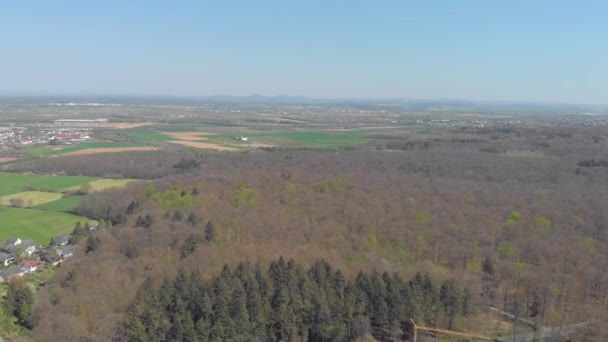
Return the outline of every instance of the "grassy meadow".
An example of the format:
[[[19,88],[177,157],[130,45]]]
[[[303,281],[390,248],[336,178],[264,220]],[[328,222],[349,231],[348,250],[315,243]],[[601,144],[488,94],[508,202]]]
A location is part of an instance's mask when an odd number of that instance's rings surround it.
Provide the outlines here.
[[[71,187],[77,187],[83,184],[91,182],[99,178],[76,176],[62,176],[40,175],[0,172],[0,196],[8,195],[26,191],[33,191],[58,192]]]
[[[48,244],[52,237],[61,234],[71,232],[78,221],[85,223],[89,221],[87,218],[65,213],[33,209],[11,208],[0,208],[0,242],[11,237],[19,237],[23,239],[32,238],[36,244]]]
[[[82,196],[69,196],[71,197],[66,197],[35,206],[34,209],[45,210],[59,212],[70,212],[74,210],[79,204]]]

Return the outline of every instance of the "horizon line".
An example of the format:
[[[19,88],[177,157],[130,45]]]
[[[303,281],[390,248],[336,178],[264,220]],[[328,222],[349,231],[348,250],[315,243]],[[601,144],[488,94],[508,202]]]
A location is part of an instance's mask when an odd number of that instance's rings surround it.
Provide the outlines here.
[[[265,95],[254,93],[247,95],[217,94],[211,95],[190,95],[125,93],[121,94],[103,93],[80,93],[58,92],[25,92],[0,91],[0,97],[31,98],[58,97],[78,97],[85,98],[89,97],[124,98],[155,98],[192,99],[209,100],[223,98],[245,99],[252,98],[269,99],[269,100],[282,98],[295,100],[299,99],[308,101],[331,102],[399,101],[406,103],[410,101],[431,102],[466,102],[484,104],[508,104],[553,105],[590,106],[608,107],[608,103],[595,103],[573,102],[564,101],[497,99],[486,100],[442,97],[432,98],[404,97],[320,97],[301,95],[289,95],[283,94],[269,95]]]

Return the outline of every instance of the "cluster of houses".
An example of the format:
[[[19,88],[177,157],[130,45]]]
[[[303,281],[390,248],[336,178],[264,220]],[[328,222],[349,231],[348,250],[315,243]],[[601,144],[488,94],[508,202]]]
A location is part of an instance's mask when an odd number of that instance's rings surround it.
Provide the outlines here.
[[[90,139],[91,128],[61,127],[63,128],[55,127],[46,128],[32,125],[27,127],[17,127],[13,126],[5,127],[0,127],[0,145],[14,146],[17,145],[42,144],[51,144],[55,145],[64,144],[71,144],[79,142],[86,141]]]
[[[50,246],[37,246],[31,239],[25,240],[18,238],[8,238],[0,248],[0,266],[6,267],[0,273],[0,282],[4,282],[16,277],[20,277],[29,273],[33,273],[40,267],[51,265],[57,265],[65,259],[71,257],[75,253],[77,246],[69,244],[71,236],[67,233],[53,238]],[[14,265],[18,259],[20,262]]]

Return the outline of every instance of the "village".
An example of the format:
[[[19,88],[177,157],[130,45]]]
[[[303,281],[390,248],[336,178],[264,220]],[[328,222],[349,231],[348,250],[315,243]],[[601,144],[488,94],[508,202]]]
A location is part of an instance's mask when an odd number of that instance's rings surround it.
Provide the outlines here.
[[[22,277],[26,275],[34,273],[46,267],[56,266],[74,255],[78,248],[73,234],[62,234],[52,238],[49,245],[37,245],[30,239],[23,240],[18,237],[13,237],[5,240],[0,249],[0,265],[3,269],[0,272],[0,283],[7,282],[14,278]],[[75,227],[74,231],[94,231],[97,227],[98,223],[93,220],[83,226],[78,222]]]

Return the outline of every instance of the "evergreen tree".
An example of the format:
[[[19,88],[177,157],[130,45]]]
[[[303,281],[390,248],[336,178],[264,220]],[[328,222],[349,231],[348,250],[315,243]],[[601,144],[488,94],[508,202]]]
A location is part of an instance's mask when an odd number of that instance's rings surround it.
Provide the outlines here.
[[[205,226],[205,241],[208,243],[214,243],[216,238],[216,234],[215,227],[212,221],[208,221],[206,225]]]
[[[195,234],[190,234],[190,235],[185,241],[183,247],[182,245],[181,254],[181,258],[183,259],[187,257],[196,251],[198,243],[198,238]]]
[[[87,254],[95,251],[98,249],[101,243],[101,240],[97,237],[92,235],[88,237],[86,243],[86,247],[85,251]]]
[[[457,314],[462,308],[460,300],[460,294],[454,280],[450,279],[443,282],[440,288],[439,296],[439,300],[443,307],[444,313],[447,319],[448,323],[448,329],[452,328],[453,321]]]
[[[34,300],[34,297],[32,292],[24,281],[20,279],[14,279],[9,282],[9,284],[4,302],[6,312],[16,318],[19,324],[28,328],[30,327],[29,321]]]
[[[187,223],[194,227],[198,224],[198,219],[195,213],[192,211],[189,215],[187,219]]]
[[[177,209],[174,213],[172,217],[172,221],[174,221],[181,222],[183,219],[183,212],[182,214],[181,210]]]

